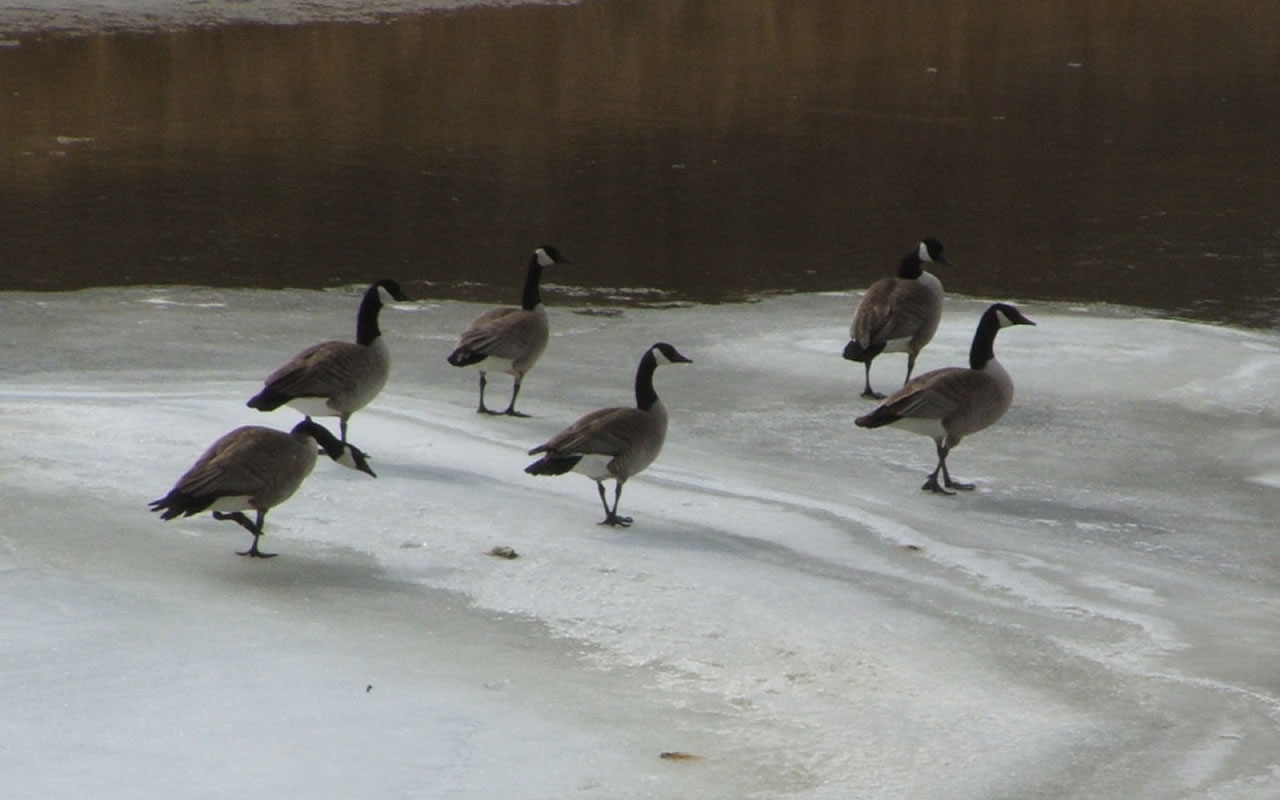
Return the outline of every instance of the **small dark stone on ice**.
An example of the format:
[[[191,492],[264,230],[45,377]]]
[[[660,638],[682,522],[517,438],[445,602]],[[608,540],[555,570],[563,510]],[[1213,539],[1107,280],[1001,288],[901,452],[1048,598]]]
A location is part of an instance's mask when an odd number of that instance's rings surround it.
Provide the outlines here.
[[[366,693],[372,692],[371,691],[373,687],[372,684],[368,684],[366,687]]]
[[[678,751],[664,751],[659,754],[660,759],[673,760],[695,760],[699,758],[699,756],[690,753]]]
[[[519,554],[512,548],[507,546],[494,546],[488,553],[489,555],[510,560],[518,558]]]

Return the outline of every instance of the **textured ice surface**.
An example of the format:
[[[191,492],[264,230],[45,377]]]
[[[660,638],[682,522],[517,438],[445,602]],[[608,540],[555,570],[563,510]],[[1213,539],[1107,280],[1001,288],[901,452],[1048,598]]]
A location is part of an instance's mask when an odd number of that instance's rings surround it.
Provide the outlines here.
[[[1273,797],[1279,789],[1280,548],[1275,545],[1280,465],[1280,336],[1145,317],[1140,311],[1023,304],[1038,326],[1002,331],[995,350],[1018,386],[1014,407],[998,425],[961,443],[948,462],[977,492],[942,498],[918,490],[934,459],[931,442],[899,431],[855,429],[862,369],[839,358],[856,297],[834,294],[773,297],[757,303],[587,314],[553,304],[551,346],[520,394],[528,420],[476,416],[474,375],[443,360],[478,305],[425,301],[386,308],[381,324],[396,360],[386,392],[351,421],[351,440],[372,454],[378,480],[323,462],[295,497],[269,514],[266,563],[235,557],[248,535],[205,515],[165,524],[145,510],[214,438],[242,423],[291,427],[296,412],[258,413],[243,406],[270,370],[312,341],[352,337],[359,290],[325,292],[136,288],[57,294],[0,294],[0,504],[0,710],[0,782],[11,796],[196,797],[253,796],[987,798]],[[525,476],[526,450],[593,407],[630,403],[636,360],[657,339],[672,342],[695,363],[659,368],[655,381],[672,417],[669,441],[657,464],[627,485],[620,509],[637,520],[630,530],[602,528],[594,485],[578,476]],[[941,330],[916,370],[963,363],[982,301],[949,298]],[[878,387],[900,382],[906,359],[890,355],[873,366]],[[495,545],[516,550],[513,561],[485,555]],[[509,382],[494,378],[489,391],[504,401]],[[659,759],[662,751],[693,752],[695,760]]]

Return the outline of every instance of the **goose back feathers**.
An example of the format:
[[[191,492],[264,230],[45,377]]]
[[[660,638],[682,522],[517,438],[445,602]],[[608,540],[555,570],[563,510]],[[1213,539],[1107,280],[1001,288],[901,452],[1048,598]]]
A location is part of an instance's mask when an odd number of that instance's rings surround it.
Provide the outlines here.
[[[877,281],[870,286],[857,307],[850,329],[850,339],[843,352],[844,359],[864,363],[865,384],[862,396],[881,398],[885,396],[871,389],[869,375],[872,361],[883,352],[905,352],[908,356],[907,381],[911,376],[917,355],[933,338],[941,319],[943,294],[942,284],[935,276],[923,269],[926,263],[948,264],[940,241],[931,237],[923,240],[901,260],[897,275]]]
[[[540,282],[543,268],[558,263],[571,263],[554,246],[544,245],[535,249],[527,268],[520,307],[502,307],[489,310],[476,317],[461,336],[457,345],[447,358],[451,365],[459,367],[476,366],[479,372],[479,396],[478,413],[503,413],[510,416],[527,416],[515,410],[515,403],[524,377],[544,353],[549,339],[549,327],[547,315],[540,296]],[[502,412],[493,412],[485,406],[486,373],[492,371],[513,375],[513,391],[508,407]]]

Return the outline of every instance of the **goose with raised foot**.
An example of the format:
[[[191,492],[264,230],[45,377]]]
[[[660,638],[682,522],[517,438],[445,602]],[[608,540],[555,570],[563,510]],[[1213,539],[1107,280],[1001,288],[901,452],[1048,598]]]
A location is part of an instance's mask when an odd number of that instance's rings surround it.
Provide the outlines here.
[[[455,367],[476,366],[479,372],[479,396],[478,413],[525,417],[529,416],[515,410],[515,404],[524,378],[545,351],[550,336],[547,314],[540,295],[540,282],[543,269],[553,264],[572,262],[552,246],[544,245],[535,249],[528,265],[520,307],[502,307],[489,310],[474,319],[461,336],[458,344],[446,360]],[[512,394],[507,408],[501,412],[493,411],[486,407],[484,398],[488,372],[501,372],[513,376]]]
[[[534,475],[559,475],[572,471],[582,474],[596,482],[606,518],[598,524],[627,527],[634,521],[617,513],[623,483],[653,463],[663,446],[668,424],[668,414],[653,385],[653,373],[659,364],[693,363],[669,344],[660,341],[646,350],[639,363],[635,378],[636,408],[614,407],[597,410],[584,416],[543,444],[529,450],[529,455],[544,454],[542,458],[526,467],[525,472]],[[607,502],[604,481],[615,480],[613,506]]]
[[[389,379],[390,353],[379,328],[379,314],[384,304],[383,294],[396,301],[405,301],[409,299],[395,280],[383,279],[370,285],[364,294],[357,313],[356,341],[324,341],[303,350],[267,377],[262,390],[246,403],[249,407],[268,412],[286,404],[307,416],[338,416],[340,421],[340,440],[346,442],[348,422],[352,414],[365,406],[377,396]]]
[[[944,256],[942,243],[935,238],[927,237],[902,258],[896,277],[881,278],[870,286],[857,307],[850,328],[850,339],[843,352],[844,359],[863,363],[865,372],[863,397],[883,399],[886,395],[874,391],[869,381],[872,361],[883,352],[905,352],[908,357],[906,381],[910,380],[918,354],[931,340],[939,325],[942,311],[943,289],[938,278],[923,268],[927,263],[950,264]]]
[[[149,503],[151,510],[160,513],[164,521],[209,510],[215,519],[235,522],[253,534],[252,546],[238,555],[266,558],[275,556],[259,549],[266,513],[292,496],[315,467],[319,449],[335,461],[374,476],[365,459],[365,454],[353,445],[339,441],[330,431],[312,420],[306,419],[298,423],[289,433],[261,426],[241,426],[216,440],[179,479],[167,495]],[[251,521],[242,511],[256,510],[256,519]]]
[[[994,341],[999,330],[1013,325],[1035,325],[1014,306],[997,302],[984,311],[972,341],[969,368],[951,367],[931,371],[917,377],[887,398],[868,414],[859,417],[854,421],[859,427],[874,428],[889,425],[934,439],[938,464],[921,488],[941,494],[953,494],[952,490],[972,490],[974,485],[952,480],[945,463],[948,454],[965,437],[988,427],[1000,419],[1010,407],[1014,396],[1013,380],[994,355]]]

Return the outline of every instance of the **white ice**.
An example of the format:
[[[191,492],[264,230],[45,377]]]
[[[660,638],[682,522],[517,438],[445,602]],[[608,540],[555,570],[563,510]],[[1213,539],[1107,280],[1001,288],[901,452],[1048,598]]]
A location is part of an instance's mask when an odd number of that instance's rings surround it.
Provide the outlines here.
[[[324,21],[335,21],[372,23],[392,16],[482,6],[537,4],[566,4],[573,0],[372,0],[211,0],[0,0],[0,20],[7,35],[49,30],[90,33],[113,29],[153,30],[180,27],[245,23],[282,25]]]
[[[1161,319],[1128,309],[1021,303],[1038,326],[1002,331],[995,351],[1018,385],[1014,407],[998,425],[963,442],[948,463],[978,491],[946,498],[919,491],[934,458],[930,441],[891,429],[859,430],[861,367],[840,359],[855,294],[797,295],[751,303],[582,314],[569,302],[551,308],[553,341],[519,397],[526,420],[475,415],[475,371],[452,369],[444,359],[478,305],[425,300],[386,308],[381,323],[396,362],[386,391],[351,421],[350,439],[372,455],[377,479],[323,461],[296,496],[267,515],[266,562],[236,557],[249,535],[207,515],[165,523],[146,510],[213,439],[241,423],[291,428],[296,412],[255,413],[243,404],[281,360],[320,338],[351,338],[360,287],[330,292],[142,288],[0,295],[0,509],[0,796],[54,798],[298,797],[315,798],[1272,798],[1280,795],[1280,425],[1280,335]],[[672,342],[695,363],[660,367],[655,380],[672,420],[659,462],[627,485],[620,505],[635,527],[603,529],[594,484],[578,476],[528,477],[525,451],[589,409],[631,402],[636,360],[657,339]],[[983,301],[949,297],[939,334],[916,370],[963,363]],[[882,390],[901,382],[905,358],[877,360],[872,380]],[[491,403],[505,403],[509,382],[492,380]],[[486,555],[496,545],[515,549],[513,561]]]

